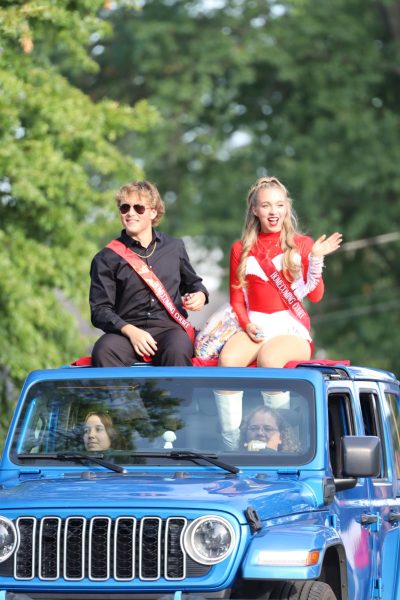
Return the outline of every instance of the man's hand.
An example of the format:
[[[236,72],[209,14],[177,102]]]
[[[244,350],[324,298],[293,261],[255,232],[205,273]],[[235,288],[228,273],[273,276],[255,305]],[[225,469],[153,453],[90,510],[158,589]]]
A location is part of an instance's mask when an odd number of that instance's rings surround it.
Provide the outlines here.
[[[325,234],[316,240],[314,244],[311,249],[311,255],[315,257],[322,257],[329,254],[334,252],[339,248],[342,241],[342,234],[336,232],[328,237]]]
[[[201,291],[196,292],[188,293],[183,297],[183,305],[186,310],[193,311],[198,311],[202,309],[206,301],[206,295]]]
[[[157,343],[151,335],[150,333],[131,324],[128,324],[121,328],[121,333],[127,337],[130,341],[134,350],[138,355],[142,357],[146,355],[150,356],[154,356],[157,350]]]

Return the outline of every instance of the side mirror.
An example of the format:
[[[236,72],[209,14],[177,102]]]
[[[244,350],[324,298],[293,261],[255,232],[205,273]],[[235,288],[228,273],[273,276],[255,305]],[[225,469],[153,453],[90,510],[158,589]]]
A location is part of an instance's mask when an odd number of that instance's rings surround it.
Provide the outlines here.
[[[349,477],[375,477],[379,475],[381,470],[381,442],[379,437],[375,436],[344,436],[342,440],[343,475]]]
[[[336,491],[341,491],[353,488],[357,483],[357,478],[362,477],[375,477],[379,475],[381,471],[381,441],[379,437],[373,436],[344,436],[341,441],[343,466],[342,470],[344,478],[334,480]]]

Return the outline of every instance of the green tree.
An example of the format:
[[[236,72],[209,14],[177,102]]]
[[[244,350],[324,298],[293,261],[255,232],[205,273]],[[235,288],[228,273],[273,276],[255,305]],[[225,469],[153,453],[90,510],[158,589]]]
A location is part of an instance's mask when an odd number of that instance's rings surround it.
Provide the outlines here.
[[[274,173],[288,185],[305,231],[314,236],[341,229],[347,242],[397,231],[400,214],[398,166],[400,158],[398,99],[399,95],[399,1],[366,3],[362,0],[294,0],[205,3],[192,0],[145,1],[141,12],[133,13],[122,8],[110,14],[116,34],[103,45],[98,60],[102,70],[86,82],[92,95],[101,99],[106,92],[116,99],[131,101],[147,98],[159,109],[164,118],[159,127],[140,140],[133,132],[124,148],[134,147],[143,159],[148,176],[158,183],[168,203],[167,227],[172,233],[196,235],[203,245],[222,247],[227,265],[229,244],[240,234],[246,191],[257,176]],[[382,367],[396,369],[397,357],[390,335],[398,323],[400,267],[397,260],[399,242],[371,246],[353,252],[343,251],[327,259],[326,282],[327,298],[319,305],[309,307],[314,318],[317,350]]]
[[[287,172],[291,187],[300,191],[299,198],[309,199],[301,211],[313,232],[341,229],[348,242],[394,232],[398,229],[400,181],[396,173],[400,157],[398,99],[400,82],[398,76],[399,38],[395,36],[389,18],[398,2],[362,4],[357,0],[347,2],[336,0],[330,3],[294,2],[276,44],[276,48],[285,47],[286,61],[281,64],[278,49],[275,63],[280,65],[280,75],[290,90],[284,105],[284,114],[279,111],[278,120],[286,122],[281,139],[288,151],[277,158],[277,170]],[[326,301],[313,307],[316,345],[334,356],[349,357],[352,361],[396,370],[398,361],[391,342],[391,334],[399,320],[400,269],[397,261],[399,238],[388,244],[367,244],[358,250],[350,251],[350,247],[329,259],[326,279],[328,292]]]
[[[104,98],[97,103],[70,82],[69,76],[95,72],[98,68],[90,51],[94,40],[101,40],[111,33],[111,25],[104,18],[103,3],[99,0],[71,1],[32,0],[25,2],[3,2],[0,14],[0,268],[2,275],[0,282],[0,376],[2,383],[0,432],[9,415],[12,384],[19,385],[29,370],[58,366],[85,352],[90,341],[81,336],[75,319],[67,307],[70,301],[87,315],[88,271],[91,258],[97,249],[104,224],[113,219],[112,191],[124,181],[143,174],[134,157],[120,150],[115,143],[133,131],[141,135],[157,122],[158,112],[145,101],[125,105]]]

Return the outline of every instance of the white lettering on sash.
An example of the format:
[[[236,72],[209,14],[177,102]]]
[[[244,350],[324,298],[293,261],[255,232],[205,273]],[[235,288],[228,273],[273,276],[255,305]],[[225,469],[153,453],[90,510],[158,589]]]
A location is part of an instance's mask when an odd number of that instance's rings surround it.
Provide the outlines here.
[[[285,283],[282,279],[277,271],[275,271],[270,275],[270,279],[272,279],[275,283],[278,288],[299,319],[303,319],[307,314],[294,294],[290,291]]]
[[[107,246],[127,261],[132,267],[143,279],[152,290],[163,306],[170,314],[187,332],[193,342],[194,332],[192,325],[180,313],[162,284],[145,263],[140,259],[127,247],[117,240],[113,240]]]

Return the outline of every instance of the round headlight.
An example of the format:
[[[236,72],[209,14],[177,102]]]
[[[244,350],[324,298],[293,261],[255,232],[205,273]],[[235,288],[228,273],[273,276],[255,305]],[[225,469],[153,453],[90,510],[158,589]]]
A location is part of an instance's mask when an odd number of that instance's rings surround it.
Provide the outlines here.
[[[17,543],[17,533],[14,524],[9,519],[0,516],[0,563],[6,561],[13,553],[16,547]]]
[[[184,538],[184,545],[187,552],[193,560],[202,564],[211,565],[216,564],[224,560],[233,550],[235,543],[235,534],[232,526],[229,522],[222,518],[217,516],[210,515],[199,518],[192,522],[186,530]]]

